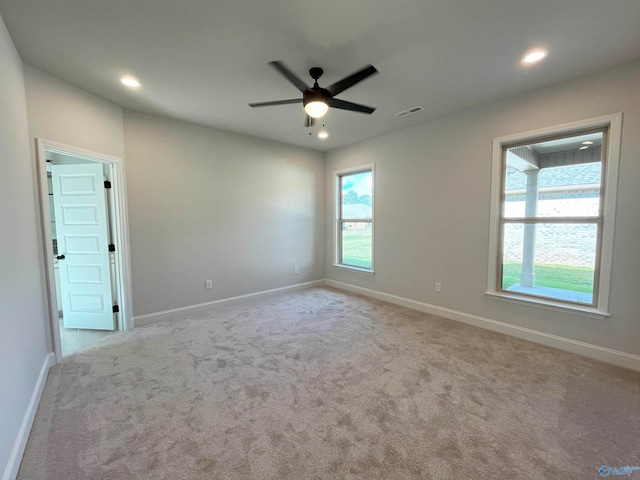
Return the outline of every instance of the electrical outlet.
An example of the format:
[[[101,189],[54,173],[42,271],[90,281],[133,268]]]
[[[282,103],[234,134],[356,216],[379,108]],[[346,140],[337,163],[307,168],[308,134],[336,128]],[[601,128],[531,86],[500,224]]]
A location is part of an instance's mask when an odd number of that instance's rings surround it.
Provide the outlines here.
[[[436,292],[440,293],[442,290],[442,284],[440,282],[436,282],[435,285],[435,292]]]
[[[212,288],[212,280],[206,280],[205,283],[205,289],[207,290],[211,290]]]
[[[299,274],[299,266],[297,265],[295,266],[294,267],[294,274],[297,274],[295,275]]]

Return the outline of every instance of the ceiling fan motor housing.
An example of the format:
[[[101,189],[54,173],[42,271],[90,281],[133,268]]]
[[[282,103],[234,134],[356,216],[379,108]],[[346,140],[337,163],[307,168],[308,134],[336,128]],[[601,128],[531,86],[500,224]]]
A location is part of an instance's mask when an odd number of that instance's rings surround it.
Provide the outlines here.
[[[303,92],[303,105],[307,106],[307,104],[315,101],[319,101],[327,104],[328,99],[332,98],[331,94],[327,90],[320,87],[314,87],[309,89],[308,89]]]

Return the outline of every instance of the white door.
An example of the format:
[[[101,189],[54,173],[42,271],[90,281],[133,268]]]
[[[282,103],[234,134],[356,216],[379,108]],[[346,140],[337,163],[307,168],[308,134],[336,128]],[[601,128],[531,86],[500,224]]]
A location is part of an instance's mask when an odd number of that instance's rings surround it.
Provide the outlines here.
[[[108,330],[115,330],[113,307],[107,229],[107,214],[104,185],[103,165],[99,163],[72,165],[55,165],[51,166],[60,280],[60,286],[62,297],[62,308],[65,328],[74,328]]]

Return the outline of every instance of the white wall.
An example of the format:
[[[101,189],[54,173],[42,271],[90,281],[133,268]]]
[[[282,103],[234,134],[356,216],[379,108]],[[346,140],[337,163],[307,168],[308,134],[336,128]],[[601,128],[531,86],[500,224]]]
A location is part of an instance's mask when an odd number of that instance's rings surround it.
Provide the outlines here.
[[[136,316],[187,306],[324,278],[324,157],[322,153],[151,115],[125,110],[124,118],[133,286],[134,310]],[[213,280],[213,290],[204,290],[205,279]],[[299,275],[293,275],[294,265],[299,265]]]
[[[472,315],[495,320],[640,356],[640,297],[637,293],[640,277],[638,240],[640,236],[640,189],[637,184],[640,177],[640,98],[638,87],[640,64],[635,63],[609,72],[558,85],[463,112],[333,151],[327,155],[326,182],[328,193],[333,187],[332,172],[346,167],[376,162],[375,275],[345,271],[331,266],[333,238],[332,195],[327,195],[327,278]],[[624,112],[610,310],[611,318],[599,320],[508,303],[485,296],[487,276],[492,138],[607,114]],[[434,282],[442,282],[442,293],[434,293]]]
[[[0,176],[0,225],[4,226],[0,240],[0,312],[1,318],[0,353],[0,475],[8,479],[13,475],[16,464],[8,464],[20,431],[21,424],[27,415],[28,405],[46,361],[48,352],[45,326],[46,307],[41,286],[44,277],[39,260],[39,240],[34,213],[36,198],[33,183],[33,166],[29,153],[27,118],[22,62],[17,53],[3,21],[0,16],[0,67],[2,88],[0,88],[0,154],[2,169]],[[20,462],[19,454],[14,460]]]

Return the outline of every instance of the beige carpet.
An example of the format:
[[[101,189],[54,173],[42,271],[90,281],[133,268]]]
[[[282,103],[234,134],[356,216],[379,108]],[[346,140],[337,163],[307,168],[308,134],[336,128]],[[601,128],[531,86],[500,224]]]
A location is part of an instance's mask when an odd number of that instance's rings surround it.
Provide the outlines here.
[[[72,356],[51,369],[18,478],[31,480],[116,479],[395,479],[597,479],[599,466],[640,465],[640,381],[637,373],[404,308],[326,288],[315,288],[135,329],[129,334],[108,338],[95,347]]]

